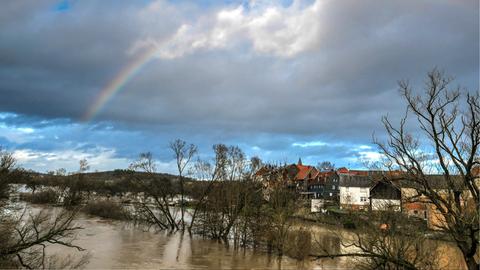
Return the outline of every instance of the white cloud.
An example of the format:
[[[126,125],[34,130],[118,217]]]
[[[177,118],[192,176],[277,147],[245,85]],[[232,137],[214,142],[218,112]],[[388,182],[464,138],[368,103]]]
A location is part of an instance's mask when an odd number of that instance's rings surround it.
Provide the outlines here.
[[[20,166],[40,172],[45,172],[63,168],[70,172],[74,172],[78,170],[79,166],[79,161],[82,159],[87,159],[91,171],[103,171],[115,169],[127,169],[132,160],[122,157],[118,157],[114,149],[102,148],[95,148],[95,151],[67,150],[42,151],[30,149],[21,149],[13,151],[13,155],[17,160]],[[176,173],[174,168],[175,168],[174,160],[165,162],[163,161],[157,161],[156,163],[158,172],[172,173],[172,174]]]
[[[193,23],[185,23],[180,26],[173,35],[168,38],[156,41],[151,36],[139,41],[133,46],[134,50],[142,47],[154,45],[158,48],[158,57],[166,59],[176,58],[202,50],[223,49],[244,44],[245,41],[249,43],[253,50],[257,53],[282,57],[292,57],[313,47],[318,40],[319,26],[318,16],[321,8],[321,1],[316,1],[309,6],[303,7],[298,0],[287,8],[277,3],[261,4],[250,4],[248,9],[242,5],[234,8],[227,8],[219,10],[213,15],[202,16]]]
[[[373,162],[381,161],[382,157],[382,154],[378,152],[370,151],[361,151],[357,153],[359,154],[360,160],[364,160],[368,161]]]
[[[17,143],[23,143],[35,138],[34,132],[36,130],[30,127],[18,127],[6,125],[5,123],[0,123],[0,138],[2,137],[8,140],[9,141]],[[4,119],[6,118],[0,118],[0,120]]]
[[[309,142],[298,142],[292,143],[292,146],[296,147],[300,147],[304,148],[309,147],[322,146],[331,145],[327,143],[322,141],[311,141]]]
[[[74,171],[78,170],[79,159],[87,159],[92,170],[107,170],[113,168],[126,168],[129,163],[128,159],[115,157],[115,151],[111,149],[99,149],[95,152],[86,152],[75,150],[62,150],[48,151],[50,152],[28,149],[21,149],[13,151],[13,154],[18,161],[19,165],[27,168],[42,172],[64,168],[68,171]]]

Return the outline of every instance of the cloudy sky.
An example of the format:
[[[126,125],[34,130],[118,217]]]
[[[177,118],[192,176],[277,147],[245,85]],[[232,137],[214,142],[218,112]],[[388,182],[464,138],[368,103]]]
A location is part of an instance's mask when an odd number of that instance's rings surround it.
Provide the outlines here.
[[[398,94],[397,80],[406,79],[419,88],[423,86],[425,74],[435,66],[456,77],[455,83],[474,91],[479,89],[479,5],[477,0],[417,0],[389,1],[349,0],[217,1],[209,0],[187,1],[159,0],[125,1],[112,0],[18,1],[3,1],[0,10],[0,145],[14,152],[22,166],[40,171],[62,168],[76,170],[80,159],[87,158],[93,170],[124,168],[141,152],[152,151],[159,161],[159,171],[173,171],[168,142],[178,137],[197,145],[203,158],[211,155],[211,146],[216,143],[239,145],[249,156],[257,155],[270,162],[294,162],[300,157],[307,163],[329,160],[340,166],[360,167],[357,157],[374,158],[378,155],[372,143],[372,132],[382,138],[381,115],[388,115],[394,119],[404,112],[405,106]]]

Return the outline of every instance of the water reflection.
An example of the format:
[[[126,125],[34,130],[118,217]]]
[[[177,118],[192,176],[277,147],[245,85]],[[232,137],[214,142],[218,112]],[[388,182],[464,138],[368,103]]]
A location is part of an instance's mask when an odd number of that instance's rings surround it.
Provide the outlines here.
[[[85,229],[79,232],[75,243],[88,250],[91,255],[90,262],[86,265],[87,269],[122,268],[133,268],[150,269],[154,268],[171,269],[296,269],[338,269],[338,261],[318,262],[309,260],[302,262],[286,257],[281,258],[268,254],[247,249],[236,250],[218,242],[198,237],[191,237],[187,234],[176,233],[172,234],[161,232],[148,231],[128,223],[113,221],[107,221],[99,218],[82,215],[76,222]],[[68,254],[75,254],[79,252],[55,246],[50,252],[60,253],[63,257]]]

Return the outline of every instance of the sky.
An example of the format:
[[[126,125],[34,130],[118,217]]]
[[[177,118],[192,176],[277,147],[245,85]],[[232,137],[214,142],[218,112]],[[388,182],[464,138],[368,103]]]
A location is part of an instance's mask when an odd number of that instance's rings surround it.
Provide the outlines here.
[[[380,117],[387,115],[395,120],[404,114],[406,107],[398,92],[398,81],[406,79],[419,91],[424,85],[426,73],[436,67],[455,78],[454,83],[474,92],[479,90],[479,3],[475,0],[406,0],[402,1],[338,0],[229,1],[145,0],[140,1],[96,0],[3,1],[0,11],[0,145],[14,154],[21,166],[43,172],[65,167],[68,171],[78,170],[78,161],[86,157],[93,171],[125,168],[142,152],[151,151],[158,160],[158,171],[174,172],[173,156],[168,147],[170,141],[179,138],[199,146],[199,158],[211,158],[213,144],[239,145],[249,157],[258,156],[267,162],[295,162],[300,158],[311,166],[327,159],[339,166],[362,168],[362,160],[378,160],[378,150],[372,143],[372,135],[385,139]],[[418,132],[412,124],[412,132]]]

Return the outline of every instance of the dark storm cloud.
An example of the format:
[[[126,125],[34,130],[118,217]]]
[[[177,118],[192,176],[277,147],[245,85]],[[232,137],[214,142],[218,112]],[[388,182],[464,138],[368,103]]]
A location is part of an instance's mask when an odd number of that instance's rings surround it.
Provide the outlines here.
[[[352,144],[369,144],[372,132],[381,133],[380,116],[387,114],[395,118],[404,113],[405,106],[397,93],[397,79],[410,79],[414,85],[422,86],[426,72],[436,66],[457,78],[456,82],[474,91],[478,91],[479,41],[478,27],[479,9],[477,1],[306,1],[251,4],[231,1],[216,6],[210,0],[202,4],[188,2],[156,1],[125,2],[124,1],[74,1],[58,10],[59,1],[14,1],[2,4],[0,12],[0,111],[8,111],[31,117],[26,123],[19,118],[8,125],[48,125],[48,119],[69,119],[61,125],[74,125],[87,110],[99,92],[130,61],[142,50],[142,44],[157,44],[160,54],[141,69],[104,108],[93,122],[115,123],[113,130],[99,126],[90,139],[87,132],[70,133],[63,139],[74,142],[98,140],[118,149],[119,156],[143,150],[127,143],[133,135],[125,135],[124,131],[139,130],[135,135],[143,138],[146,150],[155,149],[164,160],[168,159],[164,145],[158,146],[157,140],[168,141],[176,137],[189,139],[208,151],[213,143],[223,142],[245,145],[253,153],[265,154],[272,159],[285,155],[330,155],[340,159],[352,154]],[[343,145],[309,149],[292,147],[292,143],[317,140],[329,142],[343,141]],[[42,150],[54,149],[60,146],[45,141]],[[182,25],[189,25],[187,34],[179,35]],[[297,24],[302,28],[289,27],[288,23]],[[34,142],[24,147],[36,148]],[[96,147],[87,143],[83,147]]]

